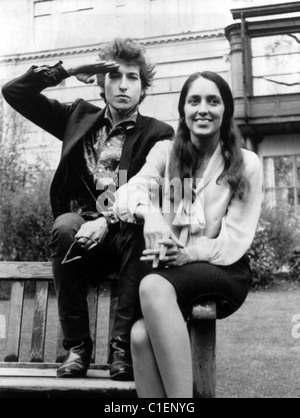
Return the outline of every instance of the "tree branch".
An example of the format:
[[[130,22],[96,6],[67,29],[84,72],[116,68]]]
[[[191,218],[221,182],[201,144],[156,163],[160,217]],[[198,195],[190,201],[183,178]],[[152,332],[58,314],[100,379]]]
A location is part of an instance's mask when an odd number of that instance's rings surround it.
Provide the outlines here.
[[[296,42],[300,44],[300,39],[296,36],[292,34],[287,34],[287,36],[291,37],[296,40]]]
[[[253,78],[259,79],[263,79],[270,82],[281,85],[284,85],[290,87],[298,85],[300,85],[300,83],[299,82],[293,83],[280,82],[275,80],[270,79],[263,76],[254,76]]]

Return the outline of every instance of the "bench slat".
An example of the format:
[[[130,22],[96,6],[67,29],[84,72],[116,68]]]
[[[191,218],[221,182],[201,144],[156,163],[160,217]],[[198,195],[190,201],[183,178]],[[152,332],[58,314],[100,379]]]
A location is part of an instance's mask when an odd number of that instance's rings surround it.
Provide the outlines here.
[[[97,340],[96,347],[98,344],[97,350],[96,363],[103,364],[107,365],[108,357],[108,346],[107,342],[109,341],[109,319],[111,296],[111,286],[112,282],[105,282],[99,284],[98,293],[98,300],[97,323]]]
[[[2,372],[3,369],[20,368],[29,370],[34,369],[48,369],[46,368],[57,369],[60,365],[61,364],[50,362],[40,363],[38,362],[0,362],[0,369]],[[94,370],[107,370],[109,366],[105,365],[95,364],[90,364],[89,369]],[[5,376],[8,373],[4,373]],[[1,372],[0,374],[1,377]]]
[[[23,309],[24,301],[24,282],[13,282],[11,290],[11,297],[9,313],[7,337],[5,351],[5,361],[18,361],[19,357],[20,343],[21,330]]]
[[[110,303],[109,322],[109,332],[108,345],[110,340],[113,326],[116,314],[117,304],[117,286],[118,286],[117,282],[111,282],[110,290],[111,292],[110,299]]]
[[[49,282],[38,281],[36,285],[36,290],[35,303],[33,324],[32,337],[30,357],[30,361],[35,362],[44,362],[44,351],[46,331],[46,324],[48,303],[49,289]]]
[[[136,397],[135,386],[133,382],[120,382],[109,379],[108,372],[102,372],[100,371],[95,374],[89,371],[88,378],[64,379],[58,379],[53,376],[41,376],[38,378],[35,376],[29,376],[24,375],[18,376],[15,375],[11,376],[0,377],[0,386],[2,391],[11,392],[53,392],[64,391],[70,393],[70,392],[93,393],[101,394],[101,396],[122,397]],[[48,374],[51,369],[48,369]]]
[[[56,373],[57,369],[56,367],[42,368],[21,367],[17,367],[7,368],[9,367],[2,368],[0,364],[0,377],[11,376],[20,376],[35,377],[33,376],[40,377],[56,377]],[[104,378],[108,377],[108,369],[95,369],[89,368],[87,375],[88,378],[93,377],[104,377]]]
[[[97,318],[98,296],[98,290],[95,286],[90,286],[88,290],[88,294],[87,299],[89,314],[89,319],[90,335],[93,342],[93,352],[91,358],[91,363],[95,363],[95,351],[97,340],[96,336],[97,326]]]
[[[63,360],[66,354],[66,352],[63,347],[63,340],[62,329],[59,321],[58,319],[57,330],[57,345],[56,356],[56,360],[54,360],[58,363],[61,363]]]
[[[21,279],[26,280],[52,280],[53,277],[52,272],[52,267],[51,262],[0,262],[0,279],[13,280],[17,280]]]
[[[31,280],[35,281],[37,280],[46,281],[53,280],[52,266],[51,262],[34,262],[20,261],[16,262],[4,261],[0,261],[0,280]],[[117,273],[107,272],[103,279],[109,281],[114,281],[118,279]]]

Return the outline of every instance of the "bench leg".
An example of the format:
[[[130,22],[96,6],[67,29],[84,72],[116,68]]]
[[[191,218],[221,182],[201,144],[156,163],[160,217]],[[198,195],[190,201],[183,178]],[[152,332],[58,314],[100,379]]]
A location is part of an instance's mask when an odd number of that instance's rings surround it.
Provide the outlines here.
[[[190,321],[190,332],[192,355],[194,386],[194,398],[215,398],[216,384],[216,359],[215,355],[216,341],[216,320],[198,320],[194,319]]]

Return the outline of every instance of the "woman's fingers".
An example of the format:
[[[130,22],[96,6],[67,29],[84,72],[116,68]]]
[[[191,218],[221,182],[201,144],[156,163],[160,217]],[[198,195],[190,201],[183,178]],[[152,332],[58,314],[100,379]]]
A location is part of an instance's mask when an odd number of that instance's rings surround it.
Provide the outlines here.
[[[143,256],[139,259],[144,262],[151,263],[153,268],[157,268],[159,265],[163,266],[170,265],[174,265],[174,262],[175,264],[177,258],[174,254],[174,256],[167,256],[162,260],[158,260],[158,256],[156,255],[150,255],[146,256]]]
[[[160,246],[159,260],[163,260],[168,250],[168,245],[164,244],[164,241],[168,241],[169,240],[171,231],[169,230],[163,234],[162,240],[159,240]]]
[[[155,256],[154,257],[152,263],[152,268],[154,269],[158,267],[159,263],[160,259],[159,261],[159,256],[157,255]]]
[[[166,255],[167,251],[168,251],[168,247],[166,245],[162,244],[160,244],[159,260],[163,260]]]
[[[151,262],[154,269],[158,267],[160,263],[165,264],[176,261],[178,251],[175,247],[171,249],[166,248],[166,253],[159,248],[156,249],[144,250],[141,259],[141,261],[147,262]],[[163,256],[160,254],[164,253],[164,255]]]
[[[176,245],[179,248],[184,248],[184,246],[181,242],[176,236],[173,232],[170,233],[171,237],[166,239],[164,238],[160,240],[159,239],[159,244],[162,244],[166,246],[171,247]]]
[[[171,232],[171,238],[174,242],[179,248],[184,248],[184,245],[182,243],[172,231]]]
[[[150,249],[151,247],[151,241],[149,235],[145,234],[144,233],[145,245],[146,250]]]

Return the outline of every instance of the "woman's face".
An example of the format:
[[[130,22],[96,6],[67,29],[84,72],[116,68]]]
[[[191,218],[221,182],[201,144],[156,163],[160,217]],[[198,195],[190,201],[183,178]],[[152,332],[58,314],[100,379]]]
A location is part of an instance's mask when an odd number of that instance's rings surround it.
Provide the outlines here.
[[[205,78],[201,77],[193,82],[188,91],[184,107],[185,119],[186,124],[190,131],[192,143],[197,147],[202,140],[211,141],[216,145],[220,140],[220,132],[223,120],[225,110],[225,106],[219,90],[215,83]]]

